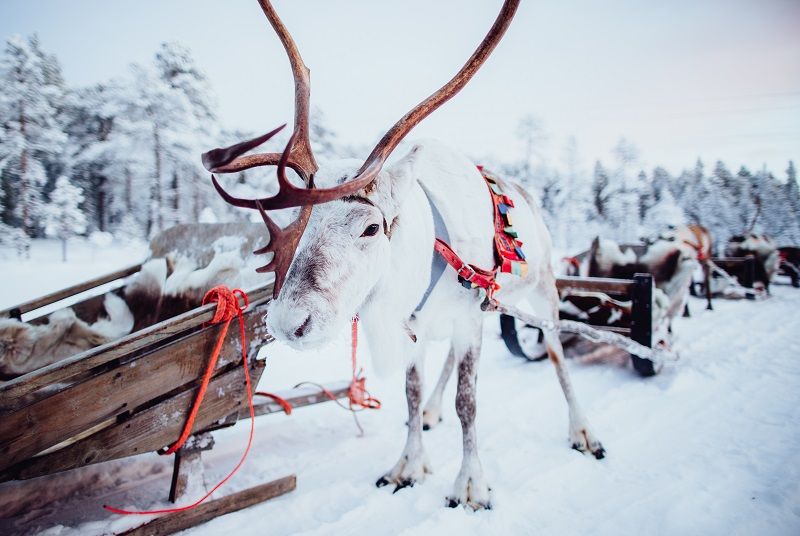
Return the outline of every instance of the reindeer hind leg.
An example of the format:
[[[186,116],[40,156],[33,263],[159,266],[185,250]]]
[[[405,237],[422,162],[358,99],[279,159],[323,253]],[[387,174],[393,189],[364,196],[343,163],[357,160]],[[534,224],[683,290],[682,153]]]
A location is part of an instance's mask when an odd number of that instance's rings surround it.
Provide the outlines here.
[[[569,437],[572,448],[581,452],[590,452],[595,458],[600,459],[605,457],[606,451],[590,430],[589,424],[577,400],[569,374],[566,367],[563,348],[557,332],[545,331],[544,336],[547,353],[549,358],[555,369],[558,379],[567,402],[569,414]],[[552,275],[548,280],[541,282],[529,297],[529,301],[534,310],[534,314],[542,318],[554,320],[558,318],[558,295]]]
[[[455,355],[452,346],[445,362],[434,390],[425,405],[423,411],[422,421],[423,430],[427,431],[432,429],[442,421],[441,413],[443,392],[453,371],[455,363]]]

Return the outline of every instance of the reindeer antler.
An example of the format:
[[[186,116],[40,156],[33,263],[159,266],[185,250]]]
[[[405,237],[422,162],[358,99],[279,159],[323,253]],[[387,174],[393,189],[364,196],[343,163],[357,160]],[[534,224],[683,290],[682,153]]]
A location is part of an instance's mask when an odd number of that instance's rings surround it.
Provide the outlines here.
[[[224,191],[212,173],[212,182],[225,201],[236,206],[259,210],[270,233],[269,245],[254,252],[258,254],[274,252],[273,260],[257,271],[275,271],[276,277],[273,296],[277,296],[284,281],[295,250],[309,219],[312,205],[323,203],[357,193],[375,180],[387,158],[412,128],[462,89],[487,59],[505,33],[519,5],[519,0],[505,0],[500,13],[486,36],[466,63],[450,81],[402,117],[384,136],[374,148],[354,178],[335,187],[323,189],[314,188],[313,179],[318,168],[314,159],[309,138],[310,72],[305,65],[293,40],[272,6],[269,0],[259,0],[260,6],[282,43],[288,55],[295,83],[295,107],[294,130],[283,153],[264,153],[242,156],[246,152],[262,144],[281,130],[283,126],[264,135],[223,149],[215,149],[203,154],[203,164],[210,171],[218,173],[230,173],[267,165],[277,165],[279,192],[271,197],[251,200],[233,197]],[[281,230],[267,214],[266,210],[302,206],[299,217],[290,225]],[[289,182],[285,170],[287,166],[297,172],[306,184],[306,188],[298,188]]]

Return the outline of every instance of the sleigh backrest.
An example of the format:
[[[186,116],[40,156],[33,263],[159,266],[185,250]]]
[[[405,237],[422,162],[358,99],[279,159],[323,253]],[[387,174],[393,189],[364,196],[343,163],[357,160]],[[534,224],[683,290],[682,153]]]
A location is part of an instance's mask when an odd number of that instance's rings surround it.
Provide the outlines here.
[[[205,325],[213,316],[215,305],[210,303],[120,339],[58,362],[0,385],[0,480],[31,477],[158,449],[176,438],[208,358],[221,330],[221,325]],[[224,344],[195,429],[200,430],[222,424],[227,416],[236,414],[244,398],[241,343],[234,329]],[[255,384],[264,366],[255,359],[258,348],[269,340],[263,329],[262,317],[273,288],[269,285],[249,291],[250,305],[245,313],[248,347]]]

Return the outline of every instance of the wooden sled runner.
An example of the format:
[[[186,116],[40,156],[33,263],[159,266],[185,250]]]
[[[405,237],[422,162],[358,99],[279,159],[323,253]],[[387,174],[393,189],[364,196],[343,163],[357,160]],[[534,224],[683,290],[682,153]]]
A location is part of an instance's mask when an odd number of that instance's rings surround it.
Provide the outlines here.
[[[222,324],[205,325],[213,316],[216,305],[210,303],[103,345],[0,384],[0,483],[0,498],[16,482],[159,450],[179,438]],[[201,453],[214,445],[209,432],[228,427],[249,416],[238,328],[231,329],[223,344],[205,396],[192,429],[193,437],[175,455],[170,500],[184,504],[200,497],[183,495],[188,485],[202,469]],[[223,497],[223,490],[196,508],[159,517],[130,532],[134,534],[168,534],[286,493],[295,488],[295,474]],[[262,318],[272,294],[272,284],[247,291],[251,302],[243,314],[247,333],[249,370],[254,390],[264,370],[265,359],[257,359],[258,349],[272,341],[264,330]],[[18,317],[80,293],[136,273],[140,266],[133,266],[4,311],[1,315]],[[279,393],[295,408],[331,400],[314,386]],[[254,402],[255,416],[283,411],[281,405],[271,399],[258,397]],[[327,386],[334,399],[348,396],[347,381]],[[102,295],[79,300],[72,309],[90,308],[104,299]],[[11,524],[0,531],[15,530]]]

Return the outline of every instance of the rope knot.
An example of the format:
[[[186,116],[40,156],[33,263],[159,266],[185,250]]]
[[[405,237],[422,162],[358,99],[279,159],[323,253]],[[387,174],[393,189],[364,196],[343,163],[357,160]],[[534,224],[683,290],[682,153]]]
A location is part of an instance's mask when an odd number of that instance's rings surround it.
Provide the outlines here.
[[[231,320],[235,317],[240,316],[249,305],[249,301],[247,295],[242,290],[237,288],[232,290],[224,285],[220,285],[212,288],[205,294],[201,304],[205,305],[211,303],[216,303],[217,307],[213,317],[209,322],[215,324],[225,322]],[[239,304],[240,297],[244,303],[241,307]]]

